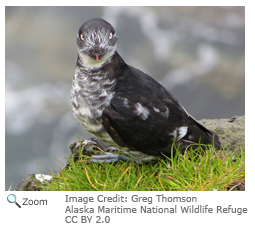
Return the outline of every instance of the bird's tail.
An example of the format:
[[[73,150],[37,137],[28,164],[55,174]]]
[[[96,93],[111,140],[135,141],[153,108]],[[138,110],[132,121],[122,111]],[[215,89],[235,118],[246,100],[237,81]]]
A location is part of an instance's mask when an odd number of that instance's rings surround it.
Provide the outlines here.
[[[219,150],[221,146],[221,141],[220,143],[219,137],[216,133],[210,130],[209,130],[202,125],[195,119],[191,116],[188,117],[190,118],[192,123],[191,124],[189,127],[190,130],[189,130],[187,134],[183,139],[187,141],[198,143],[198,142],[202,144],[211,144],[218,150]]]

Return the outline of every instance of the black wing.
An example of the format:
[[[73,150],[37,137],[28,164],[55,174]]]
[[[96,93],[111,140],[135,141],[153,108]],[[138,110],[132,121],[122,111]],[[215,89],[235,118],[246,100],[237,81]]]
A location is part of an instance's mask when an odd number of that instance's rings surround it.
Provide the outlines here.
[[[151,155],[158,155],[162,152],[168,154],[172,144],[176,140],[181,141],[183,146],[191,143],[198,142],[201,136],[202,142],[211,143],[212,133],[197,122],[191,117],[179,103],[165,88],[152,78],[139,70],[129,66],[122,76],[118,78],[117,82],[115,95],[111,101],[111,105],[106,108],[103,113],[103,124],[108,133],[117,144],[121,146],[126,146],[133,150],[138,150]]]

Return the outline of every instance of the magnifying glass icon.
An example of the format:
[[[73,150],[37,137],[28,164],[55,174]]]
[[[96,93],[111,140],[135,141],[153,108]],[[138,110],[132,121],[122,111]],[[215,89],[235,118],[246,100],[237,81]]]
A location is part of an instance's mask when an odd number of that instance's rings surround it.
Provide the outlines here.
[[[7,197],[7,201],[10,203],[14,203],[20,208],[21,208],[20,203],[19,205],[16,201],[16,196],[13,194],[9,194]]]

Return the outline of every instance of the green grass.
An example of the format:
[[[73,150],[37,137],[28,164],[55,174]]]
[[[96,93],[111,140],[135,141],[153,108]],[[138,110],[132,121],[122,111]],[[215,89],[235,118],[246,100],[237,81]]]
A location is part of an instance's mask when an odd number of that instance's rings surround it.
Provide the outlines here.
[[[57,174],[52,173],[53,179],[51,183],[47,183],[43,188],[44,190],[55,191],[97,191],[95,190],[104,191],[163,191],[209,191],[216,190],[221,191],[232,190],[236,190],[238,184],[244,184],[245,178],[245,156],[242,148],[239,153],[222,150],[215,153],[210,145],[206,151],[200,147],[195,150],[190,149],[183,154],[177,153],[176,157],[162,159],[150,164],[138,165],[132,162],[120,162],[113,164],[87,163],[86,158],[80,156],[78,161],[74,163],[71,159],[69,169],[63,169]]]

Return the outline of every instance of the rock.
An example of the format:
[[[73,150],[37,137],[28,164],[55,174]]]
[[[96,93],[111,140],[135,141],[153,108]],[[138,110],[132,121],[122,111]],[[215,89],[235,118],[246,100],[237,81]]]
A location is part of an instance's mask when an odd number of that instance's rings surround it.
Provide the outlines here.
[[[213,131],[218,134],[218,135],[223,147],[227,150],[240,152],[240,148],[241,146],[244,151],[245,149],[245,115],[241,116],[235,116],[229,119],[203,119],[198,121],[207,128]]]
[[[40,186],[44,185],[43,182],[44,179],[45,180],[49,182],[50,182],[51,178],[48,177],[48,175],[36,174],[30,174],[23,178],[23,179],[19,185],[17,186],[16,191],[42,191],[42,187]],[[42,181],[42,176],[43,178],[43,180]]]

